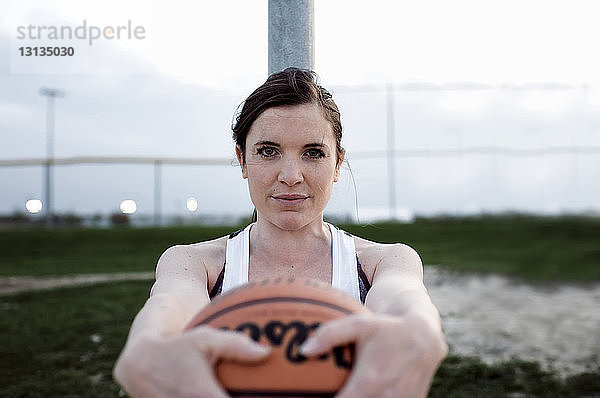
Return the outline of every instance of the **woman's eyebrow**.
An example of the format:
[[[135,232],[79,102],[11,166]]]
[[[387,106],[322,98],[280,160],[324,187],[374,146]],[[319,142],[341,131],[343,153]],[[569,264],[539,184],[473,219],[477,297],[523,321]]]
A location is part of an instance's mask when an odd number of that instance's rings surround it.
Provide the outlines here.
[[[255,146],[262,146],[264,145],[276,147],[280,147],[280,144],[277,143],[272,141],[266,140],[260,140],[253,144]],[[303,148],[327,148],[329,147],[325,144],[321,142],[316,142],[312,143],[304,144]]]
[[[310,143],[303,146],[303,148],[327,148],[329,147],[325,144],[321,142],[318,142],[314,143]]]
[[[257,142],[253,145],[256,146],[266,145],[271,146],[279,147],[281,146],[277,143],[270,141],[266,140],[262,140]]]

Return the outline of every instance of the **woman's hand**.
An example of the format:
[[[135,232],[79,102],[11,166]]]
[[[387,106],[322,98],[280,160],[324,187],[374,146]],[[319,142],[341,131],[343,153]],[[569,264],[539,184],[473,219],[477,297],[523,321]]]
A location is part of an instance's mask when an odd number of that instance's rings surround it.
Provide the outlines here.
[[[301,350],[304,355],[313,356],[326,352],[336,346],[351,343],[356,343],[356,353],[352,372],[344,387],[339,392],[336,398],[374,398],[423,397],[427,395],[433,376],[448,350],[442,334],[423,318],[415,315],[398,316],[374,313],[370,314],[359,314],[331,321],[321,325],[305,343]]]
[[[131,397],[185,397],[224,398],[229,397],[215,378],[214,367],[218,360],[225,359],[248,362],[255,362],[265,359],[269,352],[269,348],[256,343],[243,334],[219,330],[206,326],[202,326],[189,331],[164,338],[144,336],[140,335],[126,346],[114,369],[114,376]]]

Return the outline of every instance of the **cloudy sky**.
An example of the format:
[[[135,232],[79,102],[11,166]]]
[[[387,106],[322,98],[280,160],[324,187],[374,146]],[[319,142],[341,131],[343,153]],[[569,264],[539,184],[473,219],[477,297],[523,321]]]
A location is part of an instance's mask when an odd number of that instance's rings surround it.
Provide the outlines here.
[[[351,163],[334,192],[330,212],[355,214],[356,200],[362,215],[385,212],[389,203],[387,162],[375,152],[387,150],[386,84],[396,83],[393,108],[396,148],[404,152],[395,160],[396,207],[421,213],[517,210],[549,212],[599,210],[597,180],[600,176],[600,127],[600,53],[597,42],[600,32],[594,1],[361,1],[315,0],[315,67],[324,85],[331,88],[342,109],[346,145]],[[229,128],[234,110],[247,94],[267,77],[267,0],[226,1],[68,1],[0,0],[0,160],[45,157],[45,103],[40,87],[57,87],[67,94],[56,102],[55,157],[92,156],[203,157],[230,159],[233,152]],[[55,209],[89,214],[116,210],[121,199],[135,198],[140,212],[153,212],[153,167],[145,165],[80,165],[56,167]],[[162,212],[183,213],[187,197],[197,197],[200,211],[242,213],[251,208],[246,189],[234,164],[219,166],[164,166],[162,173]],[[0,167],[0,214],[22,209],[26,200],[43,196],[41,167]],[[90,29],[86,40],[19,38],[19,26],[85,27],[113,28],[129,25],[143,29],[143,39],[98,39],[89,44]],[[72,57],[21,57],[20,46],[72,46],[77,53]],[[458,156],[442,152],[475,147],[540,150],[542,154],[502,151],[492,155],[475,151]],[[573,153],[572,147],[592,147],[592,151]]]

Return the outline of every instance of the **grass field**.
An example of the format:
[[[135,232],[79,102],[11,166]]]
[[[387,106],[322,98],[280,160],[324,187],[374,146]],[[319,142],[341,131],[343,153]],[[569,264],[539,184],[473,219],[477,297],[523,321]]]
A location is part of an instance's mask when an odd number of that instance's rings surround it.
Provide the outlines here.
[[[115,397],[119,391],[111,376],[112,366],[124,343],[131,321],[147,297],[151,282],[124,282],[0,296],[0,335],[4,343],[0,346],[0,397]],[[348,230],[361,236],[384,242],[401,241],[409,244],[419,251],[425,263],[471,271],[507,273],[532,281],[583,282],[600,280],[600,221],[575,218],[545,219],[521,217],[510,218],[488,217],[473,219],[419,220],[413,224],[381,224],[365,226],[343,226]],[[228,234],[233,228],[177,227],[173,228],[60,229],[56,230],[0,230],[0,275],[55,275],[127,271],[152,271],[160,252],[173,244],[194,242]],[[539,364],[517,360],[489,366],[475,358],[451,356],[443,364],[433,382],[430,397],[493,397],[516,396],[569,397],[600,396],[600,371],[575,375],[564,380],[540,369]]]
[[[566,281],[583,282],[600,280],[600,219],[512,217],[482,217],[455,219],[419,219],[413,224],[382,223],[363,226],[349,225],[341,227],[359,236],[381,242],[404,242],[414,247],[422,257],[424,264],[434,264],[459,270],[502,273],[520,277],[532,281]],[[196,242],[225,235],[233,231],[237,227],[173,227],[165,228],[60,229],[56,230],[0,230],[0,276],[33,275],[56,275],[82,273],[152,271],[160,254],[170,245]]]
[[[0,297],[0,329],[3,341],[0,350],[3,365],[0,369],[0,397],[117,397],[119,389],[111,378],[111,369],[124,343],[130,323],[147,296],[151,282],[122,282],[110,284],[102,284],[91,287],[65,288],[41,292],[32,292]],[[562,380],[549,373],[542,371],[537,364],[517,360],[491,366],[483,364],[476,358],[450,356],[443,364],[436,376],[430,393],[431,397],[494,397],[517,396],[562,397],[600,396],[600,373],[581,374]]]

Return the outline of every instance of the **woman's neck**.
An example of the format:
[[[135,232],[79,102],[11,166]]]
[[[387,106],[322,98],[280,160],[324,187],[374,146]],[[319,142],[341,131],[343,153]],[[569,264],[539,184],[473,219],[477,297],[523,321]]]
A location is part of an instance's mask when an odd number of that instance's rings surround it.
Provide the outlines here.
[[[330,267],[331,263],[331,249],[332,241],[331,232],[328,225],[321,220],[317,220],[297,230],[284,230],[269,222],[259,219],[250,232],[250,249],[251,263],[255,261],[263,267],[272,268],[295,268],[299,270],[305,267],[312,267],[316,264],[321,264]]]

